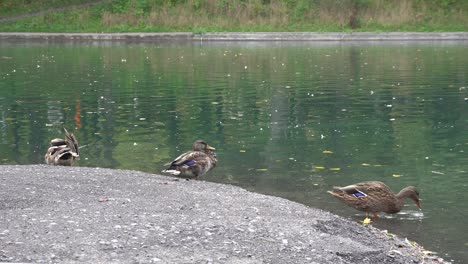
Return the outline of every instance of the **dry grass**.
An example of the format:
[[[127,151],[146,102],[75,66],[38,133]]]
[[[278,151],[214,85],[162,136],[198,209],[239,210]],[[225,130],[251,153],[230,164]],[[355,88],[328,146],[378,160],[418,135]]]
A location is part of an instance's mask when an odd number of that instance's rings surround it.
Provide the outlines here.
[[[288,1],[272,0],[266,5],[261,0],[187,0],[186,2],[175,5],[155,5],[146,16],[142,16],[132,8],[123,13],[103,12],[102,17],[102,24],[109,27],[125,24],[133,26],[138,25],[144,25],[148,27],[157,27],[178,29],[213,28],[220,30],[240,28],[244,29],[253,28],[286,28],[292,25],[312,26],[323,25],[331,25],[344,28],[348,27],[355,3],[353,0],[333,1],[320,0],[312,3],[306,0]],[[369,26],[396,27],[408,25],[420,25],[426,23],[442,23],[448,19],[441,11],[440,15],[428,2],[418,1],[416,7],[415,0],[401,0],[397,1],[383,0],[374,0],[363,6],[358,7],[357,17],[360,26],[365,28]],[[468,24],[467,12],[460,11],[452,13],[451,20]]]
[[[283,3],[275,2],[269,5],[259,5],[259,1],[248,1],[242,4],[238,3],[235,5],[231,3],[224,5],[220,5],[218,0],[209,0],[205,1],[203,6],[194,10],[194,4],[195,0],[192,0],[184,5],[178,6],[176,10],[172,8],[164,8],[151,11],[150,15],[145,19],[145,24],[153,26],[161,26],[181,28],[209,27],[227,28],[232,26],[237,27],[260,26],[285,26],[289,23],[287,6]]]

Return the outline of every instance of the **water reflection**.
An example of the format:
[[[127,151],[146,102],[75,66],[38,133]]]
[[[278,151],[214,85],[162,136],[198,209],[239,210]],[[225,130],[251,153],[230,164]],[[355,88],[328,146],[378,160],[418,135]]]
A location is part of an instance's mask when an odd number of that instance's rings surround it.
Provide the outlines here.
[[[468,197],[466,193],[467,101],[468,56],[468,45],[459,42],[389,43],[274,43],[266,42],[171,44],[164,43],[100,44],[62,44],[0,43],[0,164],[20,164],[41,163],[50,138],[62,136],[62,125],[73,130],[83,148],[79,165],[141,170],[157,174],[175,156],[189,149],[194,139],[203,138],[217,148],[219,163],[217,169],[205,176],[206,180],[239,185],[251,190],[279,196],[329,210],[357,221],[362,220],[362,216],[328,196],[325,191],[336,185],[345,185],[364,180],[382,180],[396,191],[407,185],[417,185],[423,198],[421,213],[409,204],[401,214],[382,218],[376,226],[420,242],[430,250],[445,252],[461,263],[467,261],[464,219],[468,213],[461,205]]]

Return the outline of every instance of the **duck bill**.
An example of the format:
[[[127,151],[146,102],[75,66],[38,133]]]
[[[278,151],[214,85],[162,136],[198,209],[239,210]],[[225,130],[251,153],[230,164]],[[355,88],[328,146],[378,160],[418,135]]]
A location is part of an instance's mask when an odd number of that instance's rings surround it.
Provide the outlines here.
[[[210,150],[215,150],[215,148],[209,145],[207,145],[207,149]]]
[[[422,209],[420,205],[420,202],[418,201],[416,201],[416,206],[420,209]]]

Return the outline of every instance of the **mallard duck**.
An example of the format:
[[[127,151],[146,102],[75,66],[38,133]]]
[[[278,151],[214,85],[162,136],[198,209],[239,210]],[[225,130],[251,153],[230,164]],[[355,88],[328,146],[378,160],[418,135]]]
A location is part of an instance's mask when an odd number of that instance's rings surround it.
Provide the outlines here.
[[[79,150],[78,143],[74,135],[69,133],[64,127],[65,135],[65,139],[61,139],[57,138],[51,140],[50,145],[45,155],[45,159],[46,163],[50,165],[54,165],[71,166],[74,162],[74,161],[79,159]]]
[[[215,148],[210,146],[202,140],[198,140],[193,143],[192,150],[182,154],[175,159],[170,163],[165,164],[168,168],[161,172],[166,173],[173,175],[185,178],[194,178],[199,181],[199,177],[203,175],[215,167],[217,163],[216,153],[214,152]]]
[[[390,214],[398,213],[403,207],[405,197],[413,200],[418,208],[422,208],[420,206],[419,194],[415,186],[409,186],[404,188],[397,194],[393,193],[388,186],[382,182],[376,181],[369,181],[342,187],[334,187],[333,191],[327,191],[332,195],[348,205],[358,210],[366,212],[367,217],[371,212],[375,218],[378,218],[377,212],[384,212]]]

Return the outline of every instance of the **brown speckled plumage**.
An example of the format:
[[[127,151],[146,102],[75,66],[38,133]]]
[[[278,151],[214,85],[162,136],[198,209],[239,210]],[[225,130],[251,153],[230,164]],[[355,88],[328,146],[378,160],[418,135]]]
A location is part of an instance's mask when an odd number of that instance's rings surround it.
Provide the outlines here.
[[[342,187],[334,187],[333,191],[327,191],[332,195],[348,205],[358,210],[373,214],[376,218],[378,217],[376,213],[381,212],[392,214],[399,212],[403,206],[405,198],[411,198],[420,209],[419,198],[419,194],[414,186],[409,186],[403,189],[397,194],[393,193],[388,186],[381,182],[377,181],[369,181]]]
[[[64,127],[65,135],[65,139],[60,139],[56,138],[51,140],[50,145],[45,155],[45,160],[47,164],[52,165],[56,165],[69,166],[73,165],[74,161],[79,159],[79,150],[78,143],[74,135],[69,133]]]
[[[205,174],[216,166],[217,160],[216,153],[214,152],[215,148],[212,147],[202,140],[198,140],[194,142],[192,147],[192,151],[184,153],[172,161],[171,163],[165,165],[170,166],[165,170],[162,171],[162,172],[181,177],[186,178],[194,178],[198,180],[200,176]]]

